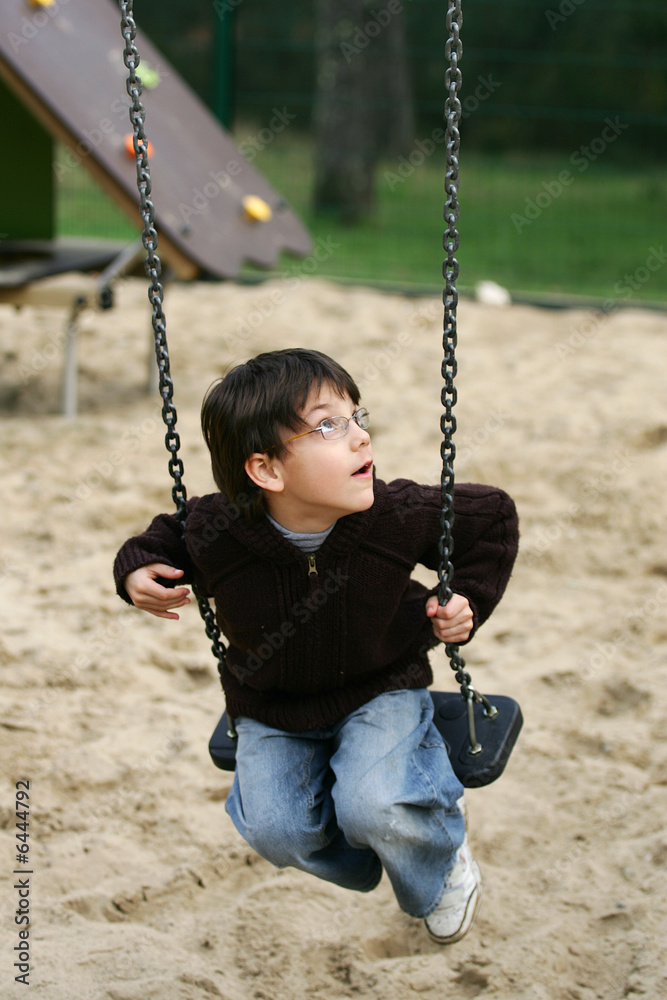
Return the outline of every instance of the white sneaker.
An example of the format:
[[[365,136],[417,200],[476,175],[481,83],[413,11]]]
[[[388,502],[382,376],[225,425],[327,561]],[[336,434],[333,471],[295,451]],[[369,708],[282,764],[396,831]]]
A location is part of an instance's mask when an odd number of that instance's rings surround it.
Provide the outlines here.
[[[467,805],[463,793],[456,802],[456,804],[460,810],[463,816],[466,830],[468,826],[468,816]]]
[[[474,923],[481,901],[482,881],[478,865],[472,858],[466,838],[459,850],[456,862],[451,872],[441,901],[437,907],[425,920],[426,928],[432,939],[441,944],[450,944],[462,939]]]

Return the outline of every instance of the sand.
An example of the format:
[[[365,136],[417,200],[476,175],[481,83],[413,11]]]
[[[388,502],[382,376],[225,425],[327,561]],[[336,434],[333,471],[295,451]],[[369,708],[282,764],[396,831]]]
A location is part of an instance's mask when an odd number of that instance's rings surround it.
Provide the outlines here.
[[[196,608],[169,623],[126,608],[114,594],[110,567],[119,544],[172,502],[157,400],[144,392],[149,323],[145,284],[134,278],[119,285],[115,310],[81,317],[79,415],[70,422],[59,415],[63,311],[0,307],[3,520],[0,565],[3,623],[0,644],[0,736],[3,764],[0,835],[3,862],[1,995],[55,1000],[290,1000],[296,998],[570,1000],[667,997],[666,808],[667,555],[665,536],[667,315],[638,308],[567,311],[461,302],[457,478],[500,485],[516,499],[522,523],[522,551],[503,603],[466,652],[473,678],[485,692],[512,694],[522,705],[526,725],[501,780],[467,794],[470,838],[485,879],[484,901],[477,925],[462,942],[444,949],[429,941],[422,924],[399,911],[386,878],[371,895],[351,894],[292,870],[277,871],[245,845],[223,810],[232,777],[211,764],[206,744],[224,704]],[[254,287],[198,283],[169,289],[166,310],[187,485],[190,496],[213,488],[197,418],[202,394],[224,366],[264,349],[305,344],[335,355],[358,379],[371,414],[378,475],[431,482],[439,479],[440,302],[292,278]],[[13,979],[20,926],[13,922],[22,897],[30,902],[30,992]],[[29,779],[29,868],[16,861],[15,784]],[[440,653],[434,659],[438,687],[455,687],[448,666]],[[19,894],[13,868],[31,871],[28,896]]]

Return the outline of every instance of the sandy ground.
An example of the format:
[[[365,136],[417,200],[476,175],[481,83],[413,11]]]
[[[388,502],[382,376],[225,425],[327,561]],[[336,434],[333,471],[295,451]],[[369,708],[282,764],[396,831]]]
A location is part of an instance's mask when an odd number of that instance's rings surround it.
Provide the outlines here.
[[[421,924],[398,911],[387,879],[370,895],[354,895],[291,870],[277,872],[242,842],[223,809],[231,778],[211,765],[206,744],[223,705],[215,670],[196,609],[187,608],[179,623],[160,621],[125,607],[114,594],[110,566],[119,543],[171,503],[157,399],[144,393],[149,323],[144,282],[124,281],[113,312],[83,314],[80,349],[80,416],[69,422],[58,414],[62,360],[62,311],[0,307],[3,519],[0,570],[3,620],[0,653],[2,928],[1,994],[52,1000],[289,1000],[300,998],[566,1000],[667,997],[666,808],[667,555],[665,536],[667,315],[636,309],[594,314],[460,303],[458,478],[501,485],[515,497],[522,519],[522,551],[505,600],[468,651],[468,666],[481,689],[514,695],[522,705],[526,724],[507,770],[496,784],[467,793],[471,841],[485,878],[484,908],[467,939],[445,950],[430,942]],[[226,364],[267,348],[306,344],[333,354],[357,377],[372,418],[378,475],[439,479],[440,303],[312,281],[249,286],[190,285],[170,289],[166,309],[189,495],[213,487],[197,417],[202,393]],[[20,903],[14,795],[19,780],[30,780],[30,994],[14,979]],[[441,655],[434,661],[439,688],[454,684]]]

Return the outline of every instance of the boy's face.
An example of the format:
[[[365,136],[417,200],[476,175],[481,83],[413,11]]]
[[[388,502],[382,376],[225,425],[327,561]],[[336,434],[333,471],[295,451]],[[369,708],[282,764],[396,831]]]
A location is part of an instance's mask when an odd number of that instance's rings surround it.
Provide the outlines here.
[[[281,458],[272,460],[273,473],[279,480],[278,489],[265,488],[265,500],[270,514],[282,525],[294,531],[323,531],[340,517],[369,508],[373,502],[373,467],[369,431],[361,429],[354,420],[349,419],[348,432],[342,437],[327,441],[320,432],[300,436],[290,442]],[[324,418],[339,416],[350,418],[357,408],[349,397],[342,397],[326,382],[312,390],[301,415],[309,428],[316,428]],[[286,431],[284,440],[293,436],[293,431]]]

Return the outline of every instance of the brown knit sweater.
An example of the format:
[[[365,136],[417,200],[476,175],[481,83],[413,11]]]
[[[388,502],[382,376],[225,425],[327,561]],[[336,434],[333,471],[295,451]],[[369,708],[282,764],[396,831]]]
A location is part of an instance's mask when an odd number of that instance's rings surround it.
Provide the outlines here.
[[[437,644],[424,606],[431,591],[410,577],[417,562],[434,570],[438,566],[440,487],[421,486],[405,479],[386,483],[376,479],[374,504],[367,510],[341,517],[314,558],[306,556],[278,532],[265,517],[249,525],[219,492],[189,501],[184,543],[174,515],[159,515],[144,533],[128,540],[119,552],[113,569],[119,595],[130,601],[122,583],[128,573],[151,562],[162,562],[185,570],[184,582],[193,582],[215,600],[217,620],[229,643],[222,679],[228,714],[249,716],[274,727],[293,732],[328,726],[387,689],[426,687],[433,681],[426,651]],[[467,597],[474,613],[474,630],[488,617],[504,593],[518,549],[518,522],[513,502],[505,492],[489,486],[456,485],[452,590]]]

